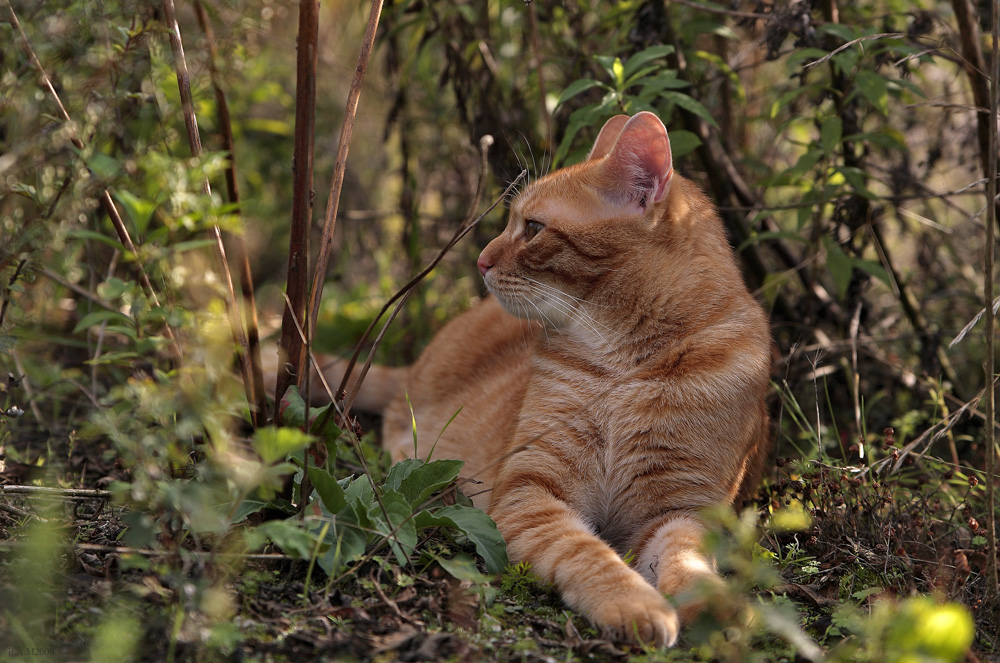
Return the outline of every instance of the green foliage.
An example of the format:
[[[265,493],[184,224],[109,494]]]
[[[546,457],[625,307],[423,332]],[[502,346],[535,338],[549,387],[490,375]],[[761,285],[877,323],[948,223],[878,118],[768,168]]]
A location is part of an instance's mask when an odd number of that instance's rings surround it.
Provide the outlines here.
[[[632,55],[623,63],[620,57],[598,55],[593,58],[610,82],[588,79],[580,79],[568,85],[558,99],[557,107],[588,90],[597,89],[603,94],[599,102],[577,108],[570,116],[562,141],[553,158],[554,164],[558,165],[564,162],[575,137],[582,127],[601,127],[608,118],[620,114],[632,115],[643,110],[656,113],[667,123],[674,114],[674,109],[684,109],[714,124],[711,113],[698,101],[679,90],[689,87],[689,83],[679,78],[676,70],[668,67],[662,60],[674,52],[674,46],[663,45],[646,48]],[[671,150],[675,159],[683,157],[698,147],[700,141],[694,133],[682,130],[670,131]]]
[[[325,351],[349,351],[386,298],[441,244],[471,205],[481,135],[494,135],[489,161],[497,180],[582,159],[607,117],[653,109],[668,125],[676,167],[710,192],[745,265],[747,282],[769,304],[782,363],[774,416],[780,461],[754,516],[714,515],[727,534],[708,541],[729,576],[728,591],[708,599],[748,618],[731,623],[709,616],[686,631],[685,651],[632,653],[644,660],[956,661],[972,639],[968,605],[978,627],[972,648],[997,651],[995,597],[985,586],[988,504],[981,428],[974,414],[985,348],[979,330],[958,334],[983,308],[977,218],[983,203],[966,69],[956,62],[950,5],[840,4],[739,5],[722,12],[710,4],[577,0],[563,3],[387,3],[351,149],[330,278],[313,347]],[[49,633],[83,643],[76,658],[127,659],[140,636],[149,658],[210,658],[258,636],[254,596],[293,584],[298,609],[315,609],[342,632],[392,620],[397,603],[368,595],[342,611],[326,602],[353,587],[383,588],[364,574],[388,571],[414,591],[428,592],[438,568],[491,607],[482,636],[488,661],[542,647],[554,658],[602,656],[589,642],[583,645],[555,596],[524,565],[508,566],[497,528],[456,490],[460,463],[430,456],[391,465],[372,432],[361,436],[331,408],[310,408],[291,390],[272,425],[252,429],[224,303],[228,296],[212,248],[213,227],[246,238],[264,322],[282,309],[295,105],[295,7],[266,1],[204,3],[222,55],[214,65],[232,117],[239,204],[223,194],[227,162],[210,81],[207,39],[186,8],[180,17],[204,149],[191,158],[170,46],[156,6],[127,0],[57,3],[11,3],[71,122],[66,122],[12,23],[0,23],[0,342],[0,460],[5,481],[113,488],[113,526],[18,501],[0,515],[2,550],[0,629],[27,647]],[[480,292],[474,257],[503,221],[497,212],[448,257],[411,300],[376,355],[383,363],[408,364],[442,323]],[[367,5],[336,3],[323,7],[313,207],[320,215],[348,80],[332,63],[353,62]],[[137,548],[103,573],[136,600],[136,612],[111,611],[95,591],[89,617],[60,632],[60,579],[92,568],[74,544],[95,536],[101,545]],[[250,569],[244,553],[275,548],[298,563]],[[559,633],[540,639],[522,623],[493,635],[506,619],[538,620],[543,611]],[[134,251],[108,218],[108,199],[120,213]],[[365,622],[350,612],[361,606],[379,617]],[[290,641],[285,623],[267,646]],[[414,623],[434,623],[426,607]]]

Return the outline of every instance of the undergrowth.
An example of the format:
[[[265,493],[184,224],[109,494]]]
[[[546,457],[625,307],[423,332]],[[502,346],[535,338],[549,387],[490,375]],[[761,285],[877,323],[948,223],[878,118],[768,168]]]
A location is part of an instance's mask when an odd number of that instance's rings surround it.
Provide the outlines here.
[[[986,426],[980,403],[985,344],[976,322],[984,310],[979,253],[985,171],[969,148],[980,113],[967,112],[986,66],[964,66],[982,35],[952,13],[961,3],[734,3],[729,9],[701,2],[430,3],[401,0],[384,6],[347,170],[335,233],[309,232],[324,202],[315,180],[332,177],[345,91],[368,7],[349,2],[323,6],[312,38],[284,2],[0,2],[0,483],[0,656],[76,660],[281,660],[322,655],[361,660],[794,661],[936,663],[998,656],[998,590],[990,585],[991,508]],[[606,641],[522,563],[510,565],[496,526],[462,494],[461,462],[445,459],[390,462],[377,441],[378,421],[307,406],[294,385],[274,404],[254,384],[260,360],[255,338],[276,330],[290,285],[285,262],[310,261],[309,236],[333,251],[328,288],[313,321],[282,329],[324,351],[350,353],[385,300],[438,253],[427,282],[401,296],[399,315],[375,353],[382,362],[408,364],[448,317],[479,294],[474,256],[503,220],[499,211],[464,227],[502,187],[490,182],[580,160],[605,118],[652,109],[668,124],[675,160],[713,196],[754,293],[769,307],[777,352],[773,413],[777,453],[755,503],[703,515],[717,527],[707,544],[727,582],[701,597],[716,609],[686,627],[677,648],[660,651]],[[293,46],[313,39],[320,55],[297,86]],[[307,137],[295,111],[315,108],[317,135]],[[295,236],[286,217],[291,208],[306,210],[306,232]],[[188,71],[180,75],[179,44],[186,47]],[[302,162],[296,142],[317,148]],[[308,368],[286,356],[296,376]],[[181,31],[169,40],[175,11]]]

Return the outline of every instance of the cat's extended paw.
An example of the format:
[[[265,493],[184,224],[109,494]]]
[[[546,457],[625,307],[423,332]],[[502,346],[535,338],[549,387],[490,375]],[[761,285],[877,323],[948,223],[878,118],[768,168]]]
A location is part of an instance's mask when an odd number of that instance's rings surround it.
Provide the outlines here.
[[[669,647],[676,643],[679,630],[679,619],[675,610],[663,596],[649,585],[638,591],[622,593],[601,602],[592,613],[591,618],[605,636],[615,640],[654,645],[658,647]]]

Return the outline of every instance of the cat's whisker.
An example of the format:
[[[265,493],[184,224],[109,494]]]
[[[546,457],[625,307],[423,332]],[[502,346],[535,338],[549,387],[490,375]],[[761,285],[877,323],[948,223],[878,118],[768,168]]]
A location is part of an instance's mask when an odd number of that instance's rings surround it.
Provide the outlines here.
[[[609,332],[614,332],[612,328],[598,321],[579,305],[581,303],[596,306],[600,306],[572,296],[558,289],[528,278],[536,292],[551,302],[558,302],[563,308],[563,312],[579,321],[588,324],[595,332],[598,325]],[[575,300],[575,303],[567,300]]]
[[[603,308],[611,308],[608,306],[603,304],[599,304],[592,301],[573,296],[553,286],[552,286],[523,275],[520,277],[545,289],[551,291],[565,298],[571,299],[582,304]]]
[[[613,330],[592,318],[586,311],[575,305],[562,299],[557,295],[538,288],[529,282],[528,286],[532,291],[553,308],[564,314],[568,318],[577,322],[591,331],[606,345],[610,345],[605,337],[597,327],[599,325],[609,332],[613,332]],[[532,303],[535,308],[541,313],[540,309]],[[546,315],[546,320],[552,321]]]

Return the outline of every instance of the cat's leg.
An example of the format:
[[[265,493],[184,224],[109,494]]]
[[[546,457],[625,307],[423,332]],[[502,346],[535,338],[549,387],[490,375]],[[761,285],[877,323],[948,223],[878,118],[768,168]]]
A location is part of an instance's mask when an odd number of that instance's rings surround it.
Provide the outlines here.
[[[723,587],[723,581],[716,572],[714,562],[702,552],[702,544],[706,529],[704,524],[696,518],[685,514],[670,515],[648,528],[651,533],[641,547],[641,551],[636,560],[636,569],[661,592],[670,596],[674,599],[682,623],[687,623],[704,610],[710,597]]]
[[[532,483],[524,476],[518,485],[495,495],[490,511],[506,541],[511,560],[530,562],[534,574],[556,585],[566,603],[582,613],[607,635],[616,639],[653,643],[659,646],[672,646],[676,640],[679,627],[677,614],[663,596],[635,570],[626,565],[610,546],[593,533],[580,516],[564,501],[543,485]]]

